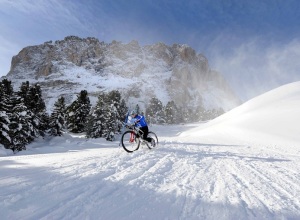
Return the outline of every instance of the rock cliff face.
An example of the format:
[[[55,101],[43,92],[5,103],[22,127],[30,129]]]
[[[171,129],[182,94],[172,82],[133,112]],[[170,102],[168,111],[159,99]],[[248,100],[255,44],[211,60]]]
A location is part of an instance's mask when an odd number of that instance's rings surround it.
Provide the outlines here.
[[[115,41],[108,44],[100,41],[95,38],[82,38],[70,36],[63,40],[54,42],[50,41],[40,45],[27,47],[21,50],[18,55],[13,57],[10,71],[6,77],[14,82],[17,88],[21,82],[27,80],[33,83],[40,83],[44,92],[45,99],[50,109],[59,96],[63,95],[69,103],[75,98],[77,93],[84,89],[88,91],[92,100],[95,100],[100,91],[109,91],[113,89],[118,89],[130,106],[138,105],[145,107],[150,98],[154,96],[161,100],[164,104],[171,100],[175,101],[176,105],[181,106],[195,107],[200,105],[207,109],[218,108],[229,110],[241,103],[231,90],[226,82],[220,74],[210,69],[206,57],[197,53],[190,46],[175,44],[170,46],[160,43],[141,47],[137,41],[133,41],[127,44]]]

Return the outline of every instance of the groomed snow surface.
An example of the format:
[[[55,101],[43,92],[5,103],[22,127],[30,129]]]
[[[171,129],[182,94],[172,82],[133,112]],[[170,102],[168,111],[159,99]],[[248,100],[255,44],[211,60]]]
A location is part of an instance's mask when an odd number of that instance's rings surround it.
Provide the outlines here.
[[[170,126],[153,126],[149,128],[158,134],[160,142],[156,149],[150,150],[144,147],[131,154],[127,153],[118,145],[118,141],[108,142],[101,139],[85,139],[84,136],[67,134],[63,137],[37,141],[28,146],[28,150],[12,155],[0,147],[0,207],[1,219],[105,219],[161,219],[165,220],[194,219],[300,219],[300,81],[284,86],[257,97],[212,121],[204,123]]]

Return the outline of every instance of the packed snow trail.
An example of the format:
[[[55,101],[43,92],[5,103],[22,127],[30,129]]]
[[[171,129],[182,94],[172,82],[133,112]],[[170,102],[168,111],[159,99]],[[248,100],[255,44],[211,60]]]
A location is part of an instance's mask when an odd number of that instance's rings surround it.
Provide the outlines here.
[[[131,154],[126,153],[116,142],[111,143],[95,142],[98,140],[78,141],[69,141],[73,147],[60,153],[51,153],[5,157],[0,158],[1,173],[0,182],[0,210],[2,219],[300,219],[300,177],[299,172],[300,168],[299,155],[294,155],[261,146],[254,146],[211,143],[210,139],[205,140],[201,143],[183,143],[178,139],[165,136],[160,138],[161,142],[155,150],[149,150],[144,147]],[[166,129],[170,131],[167,127],[161,126],[161,134]]]

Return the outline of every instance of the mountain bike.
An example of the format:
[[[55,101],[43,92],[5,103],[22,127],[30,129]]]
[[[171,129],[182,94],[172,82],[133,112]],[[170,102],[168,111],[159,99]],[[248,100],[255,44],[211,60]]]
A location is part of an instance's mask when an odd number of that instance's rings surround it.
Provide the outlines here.
[[[129,153],[131,153],[139,149],[140,145],[146,145],[150,150],[158,145],[158,140],[157,136],[154,132],[150,131],[148,133],[148,138],[149,136],[152,140],[151,143],[146,140],[143,139],[143,131],[141,130],[137,127],[133,125],[125,125],[125,126],[127,129],[128,130],[124,132],[121,138],[121,143],[125,151],[126,151]]]

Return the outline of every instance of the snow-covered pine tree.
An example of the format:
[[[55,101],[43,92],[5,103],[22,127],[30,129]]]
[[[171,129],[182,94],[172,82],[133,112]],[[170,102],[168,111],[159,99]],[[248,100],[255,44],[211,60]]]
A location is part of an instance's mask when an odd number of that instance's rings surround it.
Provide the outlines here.
[[[165,121],[164,109],[163,105],[161,101],[155,97],[152,97],[146,109],[146,116],[152,124],[153,123],[164,123]]]
[[[105,120],[103,130],[103,135],[107,140],[111,141],[114,135],[118,129],[118,125],[120,124],[119,118],[118,111],[120,105],[121,95],[117,90],[114,90],[109,92],[109,93],[105,95],[104,104],[105,102],[104,112],[104,116]]]
[[[46,111],[46,106],[44,101],[42,97],[42,92],[40,87],[37,83],[29,88],[28,95],[29,102],[29,106],[27,106],[32,113],[33,113],[33,117],[31,119],[32,123],[34,127],[34,133],[35,137],[42,136],[44,136],[46,131],[48,128],[49,121],[49,117]]]
[[[10,122],[9,118],[6,113],[5,111],[1,111],[1,105],[0,107],[0,145],[3,145],[5,147],[10,145],[11,141],[11,139],[9,135],[9,128],[8,126]]]
[[[24,150],[27,148],[24,146],[34,140],[34,138],[31,134],[32,129],[32,125],[30,122],[31,117],[32,119],[31,111],[28,111],[28,110],[24,103],[22,98],[17,94],[19,93],[13,93],[10,99],[10,105],[12,106],[12,110],[10,115],[9,116],[10,123],[9,126],[9,135],[11,139],[11,145],[8,147],[14,151],[19,151]]]
[[[87,122],[85,127],[86,137],[87,138],[95,138],[100,137],[101,125],[97,126],[96,127],[97,122],[95,122],[95,116],[96,118],[95,111],[95,107],[92,107],[90,112],[88,116],[87,117]]]
[[[124,99],[122,99],[120,105],[120,107],[118,111],[118,114],[120,118],[119,118],[121,122],[124,122],[126,118],[128,111],[128,106],[127,108],[126,103]],[[120,131],[122,127],[122,123],[121,126],[119,129],[119,131]]]
[[[25,81],[27,82],[22,82],[21,86],[20,87],[19,94],[23,99],[24,104],[26,105],[29,110],[30,108],[31,102],[30,98],[33,98],[29,96],[29,92],[30,86],[29,81]]]
[[[62,135],[65,123],[65,114],[66,108],[65,101],[64,97],[60,97],[55,103],[53,112],[51,114],[49,122],[50,131],[50,135],[55,136],[60,136]]]
[[[174,101],[173,100],[168,102],[165,108],[165,114],[166,122],[169,124],[173,124],[178,122],[177,119],[178,111],[177,106],[176,106]]]
[[[121,93],[118,91],[116,90],[109,92],[108,96],[111,101],[111,105],[115,106],[111,108],[115,117],[115,124],[114,133],[116,133],[120,132],[122,127],[122,123],[125,119],[128,109],[126,106],[125,100],[121,98]]]
[[[205,110],[203,106],[201,105],[200,105],[196,107],[194,115],[197,121],[204,121],[204,114]]]
[[[102,137],[102,132],[103,134],[102,128],[103,130],[105,120],[104,118],[104,114],[105,102],[104,104],[105,94],[103,93],[101,93],[98,97],[97,103],[96,104],[94,108],[93,108],[88,116],[86,130],[86,137],[89,138],[97,138]]]
[[[31,135],[35,137],[44,136],[47,129],[48,129],[49,117],[47,113],[46,112],[46,106],[44,101],[42,97],[42,92],[40,86],[37,84],[30,86],[28,81],[22,83],[20,89],[18,93],[20,97],[22,97],[24,103],[28,109],[30,112],[31,110],[31,116],[30,121],[33,126],[33,128],[31,132]]]
[[[2,85],[2,89],[3,93],[7,95],[7,96],[11,96],[12,95],[14,91],[13,92],[13,88],[11,84],[11,81],[7,80],[8,79],[3,79],[1,83]]]
[[[5,92],[4,86],[1,81],[0,84],[0,145],[2,144],[3,146],[7,148],[9,147],[11,143],[11,139],[9,135],[9,126],[10,122],[9,117],[8,115],[10,111],[9,98],[7,94]]]
[[[68,130],[75,133],[79,133],[85,131],[86,121],[87,123],[87,117],[90,111],[91,107],[90,100],[88,96],[87,90],[83,90],[77,95],[77,99],[68,107],[67,108],[67,126]]]
[[[204,116],[205,120],[210,120],[215,118],[221,115],[222,114],[224,114],[224,110],[221,108],[217,109],[211,109],[207,110],[204,112]]]
[[[193,121],[193,117],[192,119],[193,114],[192,110],[186,107],[183,107],[181,112],[182,112],[183,121],[184,123],[188,123]]]
[[[102,93],[98,96],[98,100],[95,106],[88,117],[87,128],[86,130],[88,138],[108,137],[108,141],[117,132],[121,132],[122,123],[125,119],[128,110],[125,101],[122,99],[121,101],[121,95],[119,91],[114,90],[108,93],[109,94]]]

